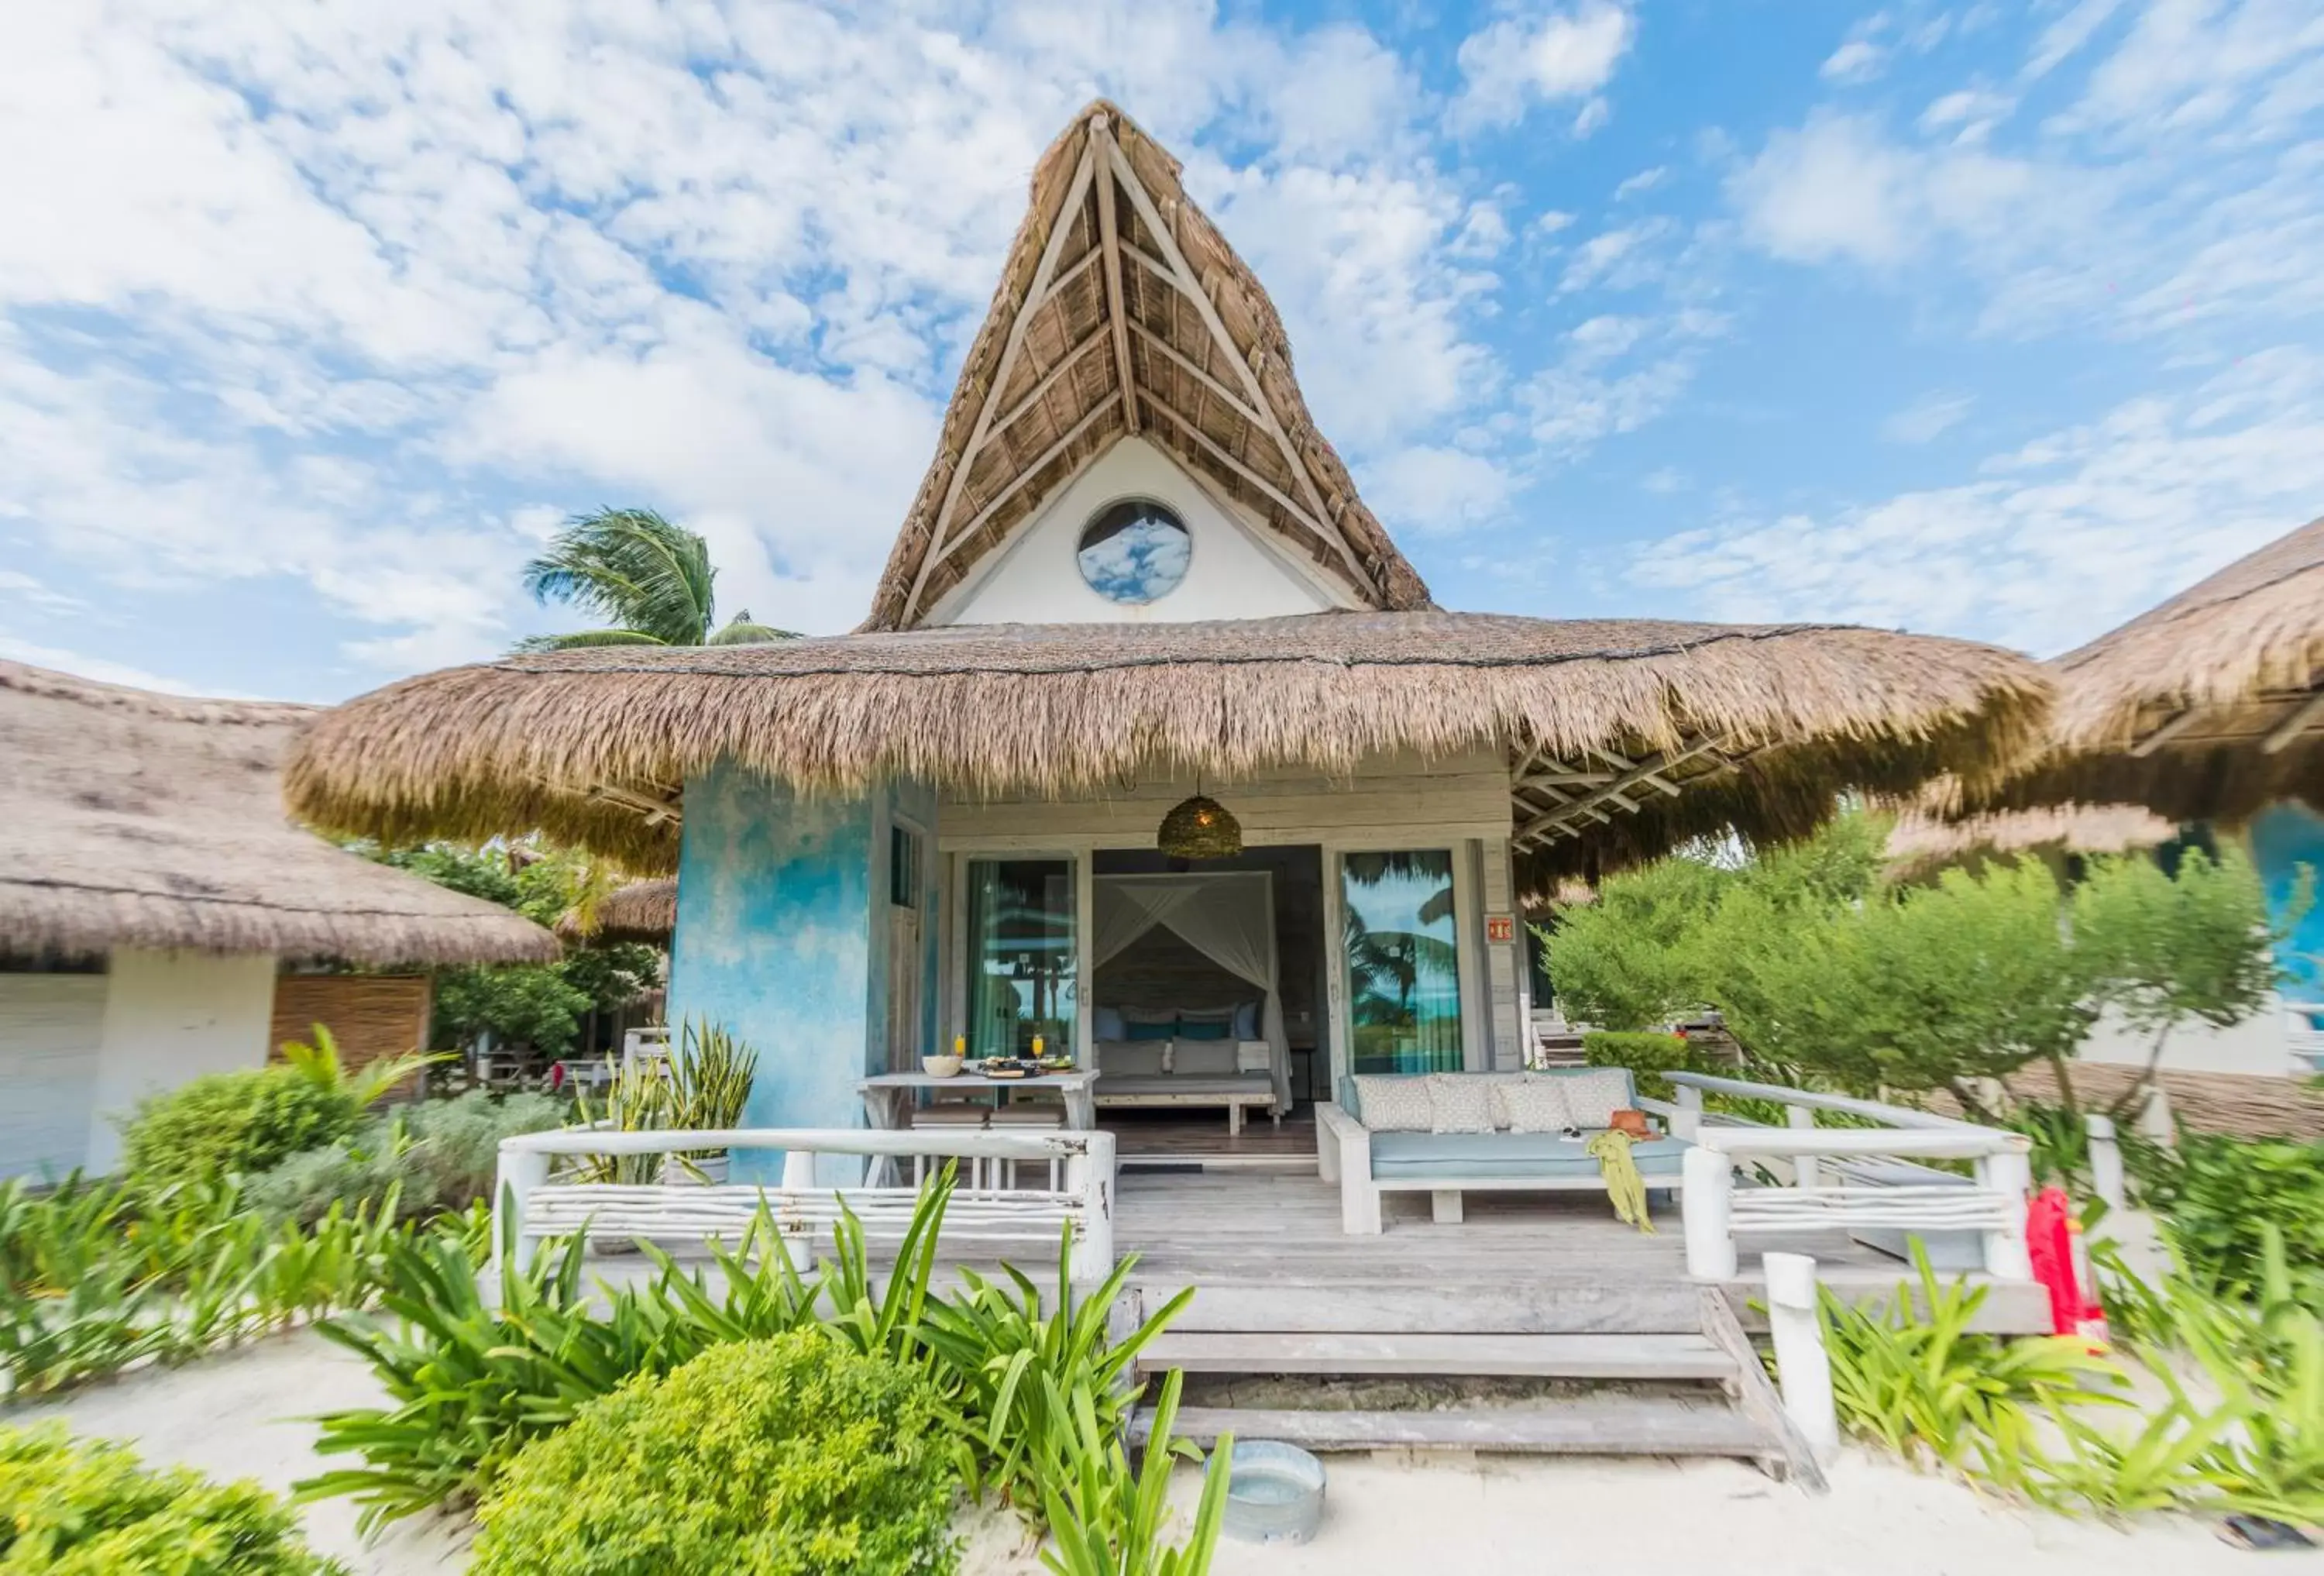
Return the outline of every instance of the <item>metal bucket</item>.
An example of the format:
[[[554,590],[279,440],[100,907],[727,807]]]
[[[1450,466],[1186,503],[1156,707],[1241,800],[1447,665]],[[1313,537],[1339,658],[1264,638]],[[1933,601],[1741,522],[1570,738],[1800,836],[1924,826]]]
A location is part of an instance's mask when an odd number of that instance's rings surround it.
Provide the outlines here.
[[[1323,1463],[1309,1452],[1287,1443],[1266,1441],[1237,1441],[1233,1446],[1222,1524],[1223,1534],[1243,1542],[1303,1544],[1314,1537],[1323,1510],[1325,1476]]]

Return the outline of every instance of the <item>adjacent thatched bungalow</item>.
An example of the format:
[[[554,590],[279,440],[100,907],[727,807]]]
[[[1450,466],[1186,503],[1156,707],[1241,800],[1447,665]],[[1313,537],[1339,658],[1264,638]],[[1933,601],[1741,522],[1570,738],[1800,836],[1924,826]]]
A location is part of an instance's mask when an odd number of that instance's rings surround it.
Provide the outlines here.
[[[313,708],[286,705],[179,699],[0,661],[0,1175],[106,1167],[117,1151],[111,1117],[144,1093],[212,1070],[263,1064],[278,1039],[327,1020],[359,1056],[384,1033],[408,1050],[426,1027],[426,979],[284,975],[284,963],[331,959],[374,964],[549,959],[559,954],[554,936],[516,915],[345,853],[290,824],[281,810],[278,767],[285,745]]]
[[[1990,813],[1951,821],[1917,804],[1899,816],[1886,845],[1890,876],[1901,879],[1924,878],[1947,866],[1968,865],[1987,858],[2010,859],[2032,853],[2055,862],[2069,855],[2116,854],[2160,847],[2178,834],[2176,825],[2136,806],[2067,804],[2050,808]]]
[[[667,946],[677,927],[677,880],[664,877],[630,882],[613,890],[586,911],[577,908],[558,917],[556,932],[570,942],[632,942]]]
[[[1988,647],[1848,627],[1545,620],[1440,610],[1313,421],[1267,292],[1182,188],[1176,161],[1117,110],[1092,105],[1038,162],[1027,214],[862,630],[847,636],[719,649],[610,648],[509,658],[396,684],[318,719],[286,775],[297,813],[337,830],[392,837],[544,830],[678,881],[670,1015],[721,1018],[762,1050],[752,1120],[834,1127],[862,1120],[856,1081],[963,1037],[976,1053],[1074,1046],[1107,1073],[1156,1064],[1257,1081],[1277,1108],[1349,1071],[1516,1065],[1526,1024],[1520,899],[1706,832],[1786,836],[1817,825],[1842,788],[1894,793],[2024,747],[2043,723],[2049,685],[2036,664]]]
[[[2210,822],[2220,834],[2243,839],[2279,903],[2294,889],[2301,866],[2324,871],[2324,518],[2259,549],[2122,626],[2056,660],[2060,696],[2053,732],[2043,747],[2006,777],[1967,797],[1969,808],[2045,806],[2080,799],[2142,805],[2174,823]],[[2301,999],[2324,1000],[2317,959],[2324,954],[2324,908],[2314,908],[2283,950]]]

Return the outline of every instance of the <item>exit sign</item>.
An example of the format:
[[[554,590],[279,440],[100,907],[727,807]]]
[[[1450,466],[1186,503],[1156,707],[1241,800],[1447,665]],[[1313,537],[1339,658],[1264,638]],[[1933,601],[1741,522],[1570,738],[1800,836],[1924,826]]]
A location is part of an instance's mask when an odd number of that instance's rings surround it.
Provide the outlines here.
[[[1515,935],[1515,921],[1512,916],[1489,916],[1486,920],[1487,940],[1492,944],[1506,944],[1513,941]]]

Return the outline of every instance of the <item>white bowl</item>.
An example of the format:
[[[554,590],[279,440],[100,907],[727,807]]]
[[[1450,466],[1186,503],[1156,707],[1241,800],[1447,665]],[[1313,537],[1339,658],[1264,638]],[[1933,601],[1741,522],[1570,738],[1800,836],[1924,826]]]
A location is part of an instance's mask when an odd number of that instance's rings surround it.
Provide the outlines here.
[[[957,1075],[963,1068],[963,1057],[954,1055],[924,1055],[921,1062],[924,1072],[928,1075],[939,1078],[948,1078]]]

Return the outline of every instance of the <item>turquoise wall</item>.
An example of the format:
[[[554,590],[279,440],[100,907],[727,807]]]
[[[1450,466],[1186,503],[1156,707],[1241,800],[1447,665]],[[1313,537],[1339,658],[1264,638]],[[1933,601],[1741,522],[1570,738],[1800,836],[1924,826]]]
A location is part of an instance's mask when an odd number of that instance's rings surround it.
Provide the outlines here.
[[[724,762],[687,780],[669,1008],[671,1023],[696,1018],[723,1023],[759,1052],[757,1078],[744,1115],[747,1126],[855,1128],[866,1121],[857,1082],[887,1065],[889,826],[899,807],[925,832],[923,913],[935,915],[934,795],[914,785],[894,785],[855,797],[805,796],[761,773]],[[776,1180],[779,1155],[736,1156],[736,1180]],[[818,1179],[836,1186],[857,1180],[856,1162],[826,1157]],[[935,936],[927,935],[923,994],[933,1035]]]
[[[2271,907],[2280,920],[2285,912],[2303,864],[2316,872],[2316,880],[2324,883],[2324,820],[2302,806],[2290,803],[2273,806],[2251,822],[2248,835],[2255,864],[2266,888]],[[2324,958],[2324,901],[2312,902],[2301,921],[2278,952],[2282,965],[2292,977],[2285,994],[2299,1000],[2324,1000],[2324,975],[2319,975],[2319,958]]]

